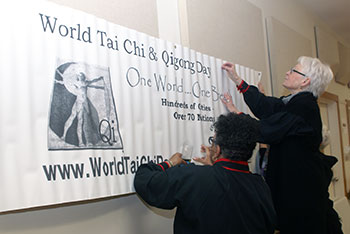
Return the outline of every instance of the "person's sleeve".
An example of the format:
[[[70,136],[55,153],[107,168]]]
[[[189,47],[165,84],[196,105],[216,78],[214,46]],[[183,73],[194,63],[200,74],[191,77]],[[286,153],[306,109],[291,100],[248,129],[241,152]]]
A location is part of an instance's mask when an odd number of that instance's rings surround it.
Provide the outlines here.
[[[264,94],[259,91],[257,87],[248,84],[242,80],[241,84],[237,86],[238,91],[244,95],[244,98],[245,102],[256,117],[260,119],[265,118],[270,116],[276,112],[281,110],[281,109],[284,105],[282,101],[278,98],[265,96]]]
[[[138,169],[135,176],[134,182],[134,186],[136,191],[141,197],[145,201],[149,204],[156,207],[166,209],[173,209],[176,205],[176,190],[178,186],[178,179],[173,177],[177,175],[173,172],[171,177],[169,176],[168,169],[172,171],[177,169],[176,167],[169,169],[169,165],[166,161],[159,164],[155,164],[151,161],[150,163],[141,165]]]
[[[312,127],[305,122],[300,116],[287,112],[279,112],[268,117],[260,120],[260,132],[262,137],[261,142],[269,144],[275,144],[280,142],[284,138],[290,136],[308,136],[312,137],[315,133]]]

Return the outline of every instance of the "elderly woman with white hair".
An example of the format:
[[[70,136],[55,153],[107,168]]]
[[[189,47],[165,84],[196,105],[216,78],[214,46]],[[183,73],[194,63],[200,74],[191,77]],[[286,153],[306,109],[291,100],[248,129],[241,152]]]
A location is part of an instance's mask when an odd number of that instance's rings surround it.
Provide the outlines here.
[[[309,233],[321,234],[328,233],[341,233],[341,226],[337,215],[329,205],[328,194],[328,186],[325,171],[325,167],[319,149],[322,138],[322,123],[317,98],[322,94],[334,76],[329,66],[324,64],[319,59],[302,56],[298,59],[298,63],[291,69],[287,71],[283,85],[291,94],[285,97],[278,98],[266,96],[255,87],[248,84],[236,73],[234,63],[223,63],[222,68],[227,71],[229,78],[237,85],[237,89],[244,95],[244,100],[252,112],[260,121],[261,142],[265,143],[270,145],[269,160],[267,167],[266,180],[270,188],[278,219],[278,228],[282,234],[292,233],[296,234]],[[231,112],[239,112],[232,102],[232,98],[229,94],[225,94],[225,99],[221,100]],[[330,213],[336,217],[332,219],[328,218]]]

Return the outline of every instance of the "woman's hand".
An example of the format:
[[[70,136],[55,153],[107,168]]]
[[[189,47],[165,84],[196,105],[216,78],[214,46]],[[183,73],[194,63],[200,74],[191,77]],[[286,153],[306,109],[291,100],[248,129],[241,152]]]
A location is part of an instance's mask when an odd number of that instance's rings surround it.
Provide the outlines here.
[[[221,99],[222,102],[230,112],[233,112],[237,114],[240,113],[240,112],[233,103],[232,96],[227,92],[228,93],[224,93],[224,98]]]
[[[210,151],[210,147],[202,145],[201,146],[201,152],[204,153],[205,151],[206,156],[204,157],[194,157],[193,160],[197,162],[199,162],[205,165],[213,165],[213,162]]]
[[[258,90],[261,92],[259,93],[265,94],[265,91],[263,86],[261,82],[259,82],[258,85]]]
[[[171,162],[172,166],[174,166],[182,164],[186,164],[186,163],[182,158],[182,154],[180,153],[176,153],[172,155],[169,160]]]
[[[226,70],[228,77],[237,85],[239,85],[242,81],[242,80],[238,75],[235,68],[235,64],[228,62],[227,62],[222,65],[222,69]]]

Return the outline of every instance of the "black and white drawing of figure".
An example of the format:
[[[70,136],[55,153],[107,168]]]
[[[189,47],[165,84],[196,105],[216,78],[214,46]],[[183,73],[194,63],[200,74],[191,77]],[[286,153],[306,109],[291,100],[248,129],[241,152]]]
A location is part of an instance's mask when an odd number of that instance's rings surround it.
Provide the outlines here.
[[[57,66],[54,78],[54,85],[51,100],[48,134],[48,150],[55,150],[80,149],[101,149],[105,148],[123,149],[122,140],[119,131],[119,125],[111,86],[109,69],[76,62],[64,62]]]

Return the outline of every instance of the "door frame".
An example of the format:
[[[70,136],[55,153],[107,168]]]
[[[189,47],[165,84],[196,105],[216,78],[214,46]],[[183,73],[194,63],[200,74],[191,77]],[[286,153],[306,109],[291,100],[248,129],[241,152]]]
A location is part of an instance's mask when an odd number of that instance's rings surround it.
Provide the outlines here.
[[[348,191],[346,179],[345,168],[344,158],[343,145],[342,133],[341,124],[340,110],[339,103],[339,97],[336,95],[328,92],[324,92],[318,100],[319,103],[322,103],[327,105],[330,104],[335,103],[336,105],[336,107],[338,122],[340,145],[340,151],[341,163],[342,165],[341,166],[343,173],[344,190],[345,194],[349,199],[350,197],[350,192]],[[350,106],[350,101],[349,104]],[[349,122],[349,117],[348,120]],[[349,128],[349,123],[348,126]]]

